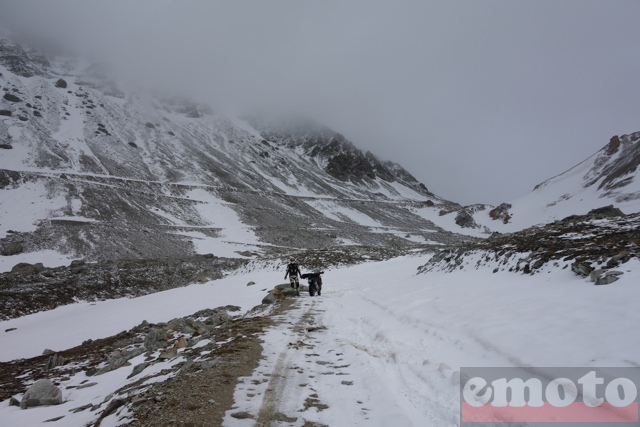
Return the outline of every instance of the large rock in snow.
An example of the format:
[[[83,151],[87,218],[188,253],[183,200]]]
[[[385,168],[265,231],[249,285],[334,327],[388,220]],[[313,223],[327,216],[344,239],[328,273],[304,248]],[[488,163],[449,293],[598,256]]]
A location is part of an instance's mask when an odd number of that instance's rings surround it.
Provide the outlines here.
[[[32,407],[50,405],[57,405],[62,403],[62,393],[61,389],[54,385],[53,381],[46,379],[42,379],[35,382],[26,392],[20,404],[21,409],[25,409]]]

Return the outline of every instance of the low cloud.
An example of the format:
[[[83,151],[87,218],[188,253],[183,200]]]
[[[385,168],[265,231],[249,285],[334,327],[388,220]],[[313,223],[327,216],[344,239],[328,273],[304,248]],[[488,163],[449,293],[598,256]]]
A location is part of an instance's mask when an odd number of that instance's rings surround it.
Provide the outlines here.
[[[111,64],[121,76],[134,80],[142,80],[193,96],[225,111],[251,106],[306,113],[334,128],[365,150],[402,164],[439,196],[463,203],[486,202],[495,204],[525,194],[537,183],[570,167],[605,145],[611,135],[640,130],[637,119],[640,108],[640,51],[635,20],[640,14],[640,3],[572,0],[563,2],[390,2],[374,0],[272,1],[64,1],[0,0],[0,25],[17,34],[29,34],[56,41],[70,50]]]

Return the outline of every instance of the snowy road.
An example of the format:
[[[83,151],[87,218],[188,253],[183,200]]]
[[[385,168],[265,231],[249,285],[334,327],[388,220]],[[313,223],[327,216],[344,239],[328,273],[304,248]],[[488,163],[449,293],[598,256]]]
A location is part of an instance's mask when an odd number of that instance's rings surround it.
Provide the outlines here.
[[[454,425],[458,414],[458,389],[453,370],[444,364],[432,363],[424,358],[427,342],[403,342],[403,336],[389,336],[386,327],[380,323],[386,316],[365,319],[354,314],[363,309],[373,313],[380,308],[352,293],[350,298],[344,290],[327,293],[325,298],[300,298],[296,309],[282,316],[281,323],[265,336],[265,358],[252,377],[242,379],[235,393],[236,408],[228,412],[224,424],[230,426],[301,426],[308,422],[315,422],[319,425],[342,426],[400,425],[405,426]],[[243,413],[251,414],[255,418],[240,420],[233,417]],[[346,306],[353,308],[353,304],[361,305],[350,313]],[[417,334],[416,329],[410,326],[409,334]]]
[[[415,280],[415,269],[421,262],[415,259],[401,261],[402,267],[376,271],[376,279],[372,288],[361,280],[371,281],[371,265],[350,268],[341,276],[328,279],[322,297],[303,296],[297,300],[296,308],[282,316],[281,322],[264,336],[265,358],[252,377],[242,379],[235,395],[237,407],[228,412],[225,421],[226,426],[264,426],[273,425],[302,426],[308,421],[333,426],[431,426],[455,426],[459,414],[458,375],[437,353],[443,347],[461,347],[461,342],[436,327],[427,325],[393,310],[371,294],[387,289],[395,293],[409,282]],[[238,419],[233,417],[243,413],[252,414],[253,419]]]
[[[241,378],[234,392],[235,406],[225,414],[225,427],[266,426],[390,426],[399,427],[456,426],[459,419],[459,370],[463,367],[635,367],[640,366],[640,344],[629,336],[640,323],[639,261],[633,260],[624,265],[622,278],[610,286],[597,286],[558,264],[534,276],[504,272],[492,273],[493,267],[476,270],[473,258],[465,269],[451,273],[437,272],[416,275],[417,267],[426,263],[426,257],[404,257],[382,262],[375,262],[325,271],[323,296],[295,298],[293,308],[279,315],[279,322],[263,334],[263,358],[250,377]],[[137,298],[75,304],[0,323],[1,328],[8,331],[1,337],[0,361],[40,355],[43,348],[69,348],[85,340],[109,336],[145,321],[160,322],[213,306],[236,304],[248,312],[264,295],[265,290],[282,281],[283,269],[269,267],[253,270],[200,285],[194,285]],[[101,382],[89,392],[65,392],[65,404],[24,412],[1,401],[0,420],[16,420],[15,425],[47,425],[44,421],[64,414],[68,426],[84,426],[91,413],[70,414],[68,410],[84,404],[100,402],[109,394],[126,384],[130,367],[91,380]],[[82,373],[62,385],[74,385],[86,379]],[[118,425],[115,416],[110,425]]]
[[[494,274],[490,271],[463,271],[451,274],[435,273],[415,275],[416,267],[425,260],[405,258],[381,263],[361,265],[327,273],[322,297],[301,296],[297,301],[295,309],[283,315],[280,323],[264,336],[264,360],[251,377],[242,379],[235,393],[236,407],[227,412],[224,426],[298,426],[309,425],[350,426],[457,426],[459,421],[459,368],[466,366],[632,366],[639,346],[623,337],[620,331],[629,330],[640,318],[635,310],[620,314],[620,304],[633,299],[637,293],[631,276],[617,287],[596,287],[566,270],[556,269],[547,274],[534,276]],[[235,418],[233,414],[251,415],[246,419]],[[591,317],[597,306],[598,316]]]

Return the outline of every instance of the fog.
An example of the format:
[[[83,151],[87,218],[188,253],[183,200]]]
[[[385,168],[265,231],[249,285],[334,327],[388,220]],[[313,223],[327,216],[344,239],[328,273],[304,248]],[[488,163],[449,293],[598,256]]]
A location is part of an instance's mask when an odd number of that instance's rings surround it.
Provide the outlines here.
[[[500,203],[528,193],[538,183],[569,168],[603,147],[612,135],[640,131],[640,36],[637,27],[640,5],[636,0],[608,2],[585,0],[544,1],[310,0],[98,1],[94,0],[0,1],[0,25],[18,35],[30,34],[59,43],[71,51],[111,64],[120,76],[181,92],[211,104],[216,110],[230,112],[256,107],[274,111],[304,113],[342,133],[358,147],[373,152],[379,159],[397,161],[439,196],[461,203]]]

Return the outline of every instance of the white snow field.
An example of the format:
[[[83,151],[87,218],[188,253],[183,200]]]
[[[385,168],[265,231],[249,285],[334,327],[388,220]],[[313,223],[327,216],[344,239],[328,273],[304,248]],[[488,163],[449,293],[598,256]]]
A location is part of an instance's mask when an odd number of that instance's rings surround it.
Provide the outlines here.
[[[640,262],[633,260],[622,266],[622,279],[608,286],[594,286],[589,280],[578,277],[562,265],[533,276],[504,272],[492,273],[492,267],[476,270],[472,267],[451,273],[435,272],[416,274],[417,268],[428,260],[425,256],[406,257],[325,271],[322,297],[297,297],[294,309],[280,316],[282,321],[264,334],[264,358],[251,377],[242,378],[235,390],[235,407],[226,414],[223,426],[251,426],[278,413],[296,420],[272,425],[302,426],[308,421],[334,426],[456,426],[459,421],[459,368],[481,366],[553,366],[628,367],[640,365],[640,343],[632,337],[640,321],[638,281]],[[0,329],[18,328],[1,335],[0,361],[39,355],[45,348],[62,349],[128,329],[145,320],[156,322],[190,314],[203,308],[236,303],[246,310],[260,302],[265,288],[283,282],[284,263],[280,272],[267,269],[229,276],[220,280],[136,298],[99,302],[94,304],[80,303],[0,323]],[[43,421],[64,415],[64,426],[83,426],[98,415],[85,411],[75,414],[68,411],[89,403],[100,403],[112,392],[126,384],[131,366],[91,379],[99,384],[88,389],[67,391],[65,386],[78,384],[87,379],[83,372],[62,383],[64,404],[23,410],[0,401],[1,426],[47,426]],[[124,411],[105,418],[101,426],[123,425]],[[255,419],[235,419],[231,414],[246,411]],[[258,285],[246,287],[250,279]],[[181,357],[166,363],[179,363]]]

